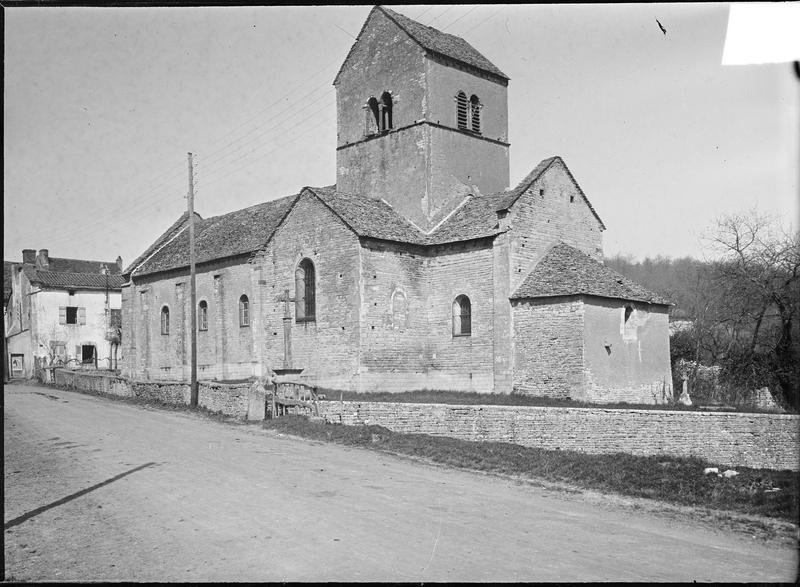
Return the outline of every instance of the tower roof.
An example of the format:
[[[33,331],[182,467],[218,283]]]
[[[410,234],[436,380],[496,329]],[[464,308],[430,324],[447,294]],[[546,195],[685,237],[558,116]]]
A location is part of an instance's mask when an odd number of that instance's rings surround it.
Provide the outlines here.
[[[422,24],[394,11],[382,6],[375,6],[365,22],[353,46],[357,44],[363,33],[370,18],[375,11],[379,11],[392,21],[427,52],[439,55],[456,61],[502,79],[507,82],[510,78],[465,40],[460,37],[442,32],[437,29]],[[333,83],[336,84],[349,57],[350,52],[339,70]]]

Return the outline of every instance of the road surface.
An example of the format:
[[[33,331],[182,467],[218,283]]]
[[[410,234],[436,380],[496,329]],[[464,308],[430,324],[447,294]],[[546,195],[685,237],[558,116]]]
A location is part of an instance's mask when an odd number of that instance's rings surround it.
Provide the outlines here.
[[[791,549],[619,507],[599,507],[579,498],[492,476],[440,468],[377,452],[280,436],[255,425],[223,423],[188,412],[160,410],[45,387],[11,385],[4,387],[5,580],[108,581],[638,581],[795,581],[798,553]]]

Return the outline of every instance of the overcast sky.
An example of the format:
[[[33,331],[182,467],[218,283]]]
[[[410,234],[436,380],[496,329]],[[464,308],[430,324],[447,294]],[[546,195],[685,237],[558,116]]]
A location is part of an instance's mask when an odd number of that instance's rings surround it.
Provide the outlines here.
[[[21,260],[21,248],[49,249],[51,256],[131,262],[186,209],[188,151],[196,153],[197,210],[204,218],[298,192],[301,187],[335,183],[335,95],[332,81],[370,10],[370,6],[341,7],[70,8],[5,8],[4,180],[4,260]],[[605,254],[629,253],[636,257],[702,255],[698,238],[719,215],[757,208],[797,228],[800,85],[789,64],[721,66],[728,16],[728,4],[626,4],[622,5],[392,6],[394,10],[452,34],[461,35],[509,76],[509,129],[512,187],[546,156],[561,155],[606,225]]]

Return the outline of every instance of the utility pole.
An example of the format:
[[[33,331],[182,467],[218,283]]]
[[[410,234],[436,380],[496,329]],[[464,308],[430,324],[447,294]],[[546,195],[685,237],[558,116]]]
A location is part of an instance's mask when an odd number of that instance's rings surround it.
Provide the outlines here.
[[[188,199],[189,230],[190,287],[190,304],[191,308],[190,315],[191,348],[190,357],[191,364],[190,395],[190,406],[197,407],[198,401],[197,362],[196,291],[194,223],[194,196],[193,173],[193,162],[191,151],[188,155],[189,184]]]

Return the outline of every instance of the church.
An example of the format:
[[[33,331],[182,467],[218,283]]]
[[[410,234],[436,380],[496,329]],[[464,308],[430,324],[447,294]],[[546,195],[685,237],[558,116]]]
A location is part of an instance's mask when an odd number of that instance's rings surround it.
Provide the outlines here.
[[[195,214],[197,362],[199,380],[227,381],[259,376],[286,367],[301,369],[300,380],[327,390],[380,391],[443,390],[524,394],[596,402],[661,403],[672,396],[668,318],[669,302],[604,266],[602,244],[603,222],[563,160],[556,155],[540,161],[514,188],[510,187],[507,96],[509,77],[463,39],[431,28],[378,5],[370,13],[335,78],[337,116],[336,183],[280,197],[266,193],[262,204],[205,219]],[[125,270],[122,291],[124,376],[139,381],[189,381],[190,369],[189,217],[185,213]]]

